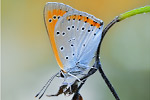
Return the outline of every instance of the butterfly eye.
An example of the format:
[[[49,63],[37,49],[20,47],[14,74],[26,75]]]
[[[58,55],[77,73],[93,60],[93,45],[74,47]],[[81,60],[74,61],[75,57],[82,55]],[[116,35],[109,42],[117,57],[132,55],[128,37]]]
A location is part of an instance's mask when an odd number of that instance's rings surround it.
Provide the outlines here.
[[[60,77],[64,78],[64,76],[61,72],[60,75]]]
[[[96,34],[97,33],[94,33],[94,37]]]
[[[90,30],[87,31],[90,32]]]

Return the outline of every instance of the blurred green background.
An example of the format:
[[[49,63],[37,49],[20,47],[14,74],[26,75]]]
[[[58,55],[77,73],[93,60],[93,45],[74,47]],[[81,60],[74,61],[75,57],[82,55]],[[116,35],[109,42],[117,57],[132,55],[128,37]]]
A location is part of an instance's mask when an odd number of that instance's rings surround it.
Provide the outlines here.
[[[106,25],[116,16],[124,12],[141,6],[150,5],[150,0],[2,0],[1,6],[2,8],[2,74],[2,100],[38,100],[34,98],[37,93],[52,75],[59,71],[59,68],[53,54],[48,37],[46,31],[43,19],[43,9],[46,2],[61,2],[71,6],[79,10],[87,12],[103,20],[105,25]],[[150,13],[148,14],[136,15],[136,16],[126,19],[112,27],[106,36],[102,44],[101,53],[101,60],[102,66],[106,74],[116,90],[121,99],[122,100],[150,100]],[[98,72],[90,77],[86,83],[81,90],[81,93],[84,99],[85,100],[115,100]],[[46,94],[54,94],[58,90],[58,86],[61,85],[60,79],[56,78],[52,83],[49,88]],[[62,96],[49,98],[44,95],[41,100],[71,100],[72,96],[68,97]]]

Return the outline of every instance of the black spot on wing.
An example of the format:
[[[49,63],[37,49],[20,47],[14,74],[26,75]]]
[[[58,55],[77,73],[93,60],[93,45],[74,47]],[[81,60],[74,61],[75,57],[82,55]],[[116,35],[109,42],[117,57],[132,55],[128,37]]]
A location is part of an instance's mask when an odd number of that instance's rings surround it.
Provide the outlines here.
[[[60,51],[63,51],[64,49],[64,47],[62,45],[60,48]]]
[[[50,24],[52,21],[51,17],[49,20]]]
[[[55,16],[54,14],[53,19],[56,19],[56,15]]]
[[[57,37],[60,33],[58,30],[56,33]]]
[[[64,58],[67,60],[70,58],[67,56]]]

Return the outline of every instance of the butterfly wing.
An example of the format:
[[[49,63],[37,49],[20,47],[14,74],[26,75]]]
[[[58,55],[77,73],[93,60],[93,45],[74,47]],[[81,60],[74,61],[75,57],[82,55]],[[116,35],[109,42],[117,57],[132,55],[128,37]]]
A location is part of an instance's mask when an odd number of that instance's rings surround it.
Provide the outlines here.
[[[46,27],[50,40],[54,54],[58,63],[61,68],[62,69],[63,69],[63,65],[60,59],[56,45],[56,42],[54,36],[54,32],[55,26],[57,22],[62,16],[68,12],[76,10],[71,7],[62,3],[50,2],[49,2],[45,5],[44,12],[44,18],[46,26]]]
[[[103,28],[103,24],[102,20],[98,19],[91,15],[84,12],[78,11],[71,11],[64,15],[56,24],[54,32],[54,37],[57,45],[56,46],[58,49],[58,53],[62,62],[64,66],[63,70],[66,71],[78,71],[82,69],[87,66],[92,59],[98,46],[99,42],[101,38],[102,28]],[[78,68],[80,67],[83,67],[79,69]],[[75,67],[76,66],[77,66],[79,67]]]

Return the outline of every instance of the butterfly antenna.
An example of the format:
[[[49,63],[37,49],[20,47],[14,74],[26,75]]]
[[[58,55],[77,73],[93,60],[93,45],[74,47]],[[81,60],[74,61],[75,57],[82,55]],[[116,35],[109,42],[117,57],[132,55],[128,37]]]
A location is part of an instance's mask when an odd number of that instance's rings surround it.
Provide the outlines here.
[[[46,84],[43,86],[43,88],[41,89],[40,92],[35,96],[35,98],[38,97],[40,93],[41,94],[39,98],[40,99],[42,97],[52,81],[60,72],[57,73],[54,75],[46,82]],[[41,94],[42,91],[44,92]],[[44,91],[43,90],[44,90]]]

